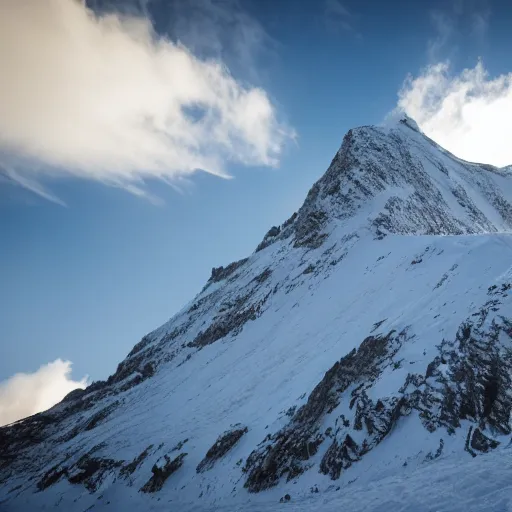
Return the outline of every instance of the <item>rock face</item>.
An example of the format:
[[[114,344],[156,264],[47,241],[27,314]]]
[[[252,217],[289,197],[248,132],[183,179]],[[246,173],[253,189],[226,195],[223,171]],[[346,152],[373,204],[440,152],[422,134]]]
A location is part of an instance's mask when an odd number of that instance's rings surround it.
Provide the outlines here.
[[[315,454],[325,438],[320,431],[325,414],[330,414],[337,408],[344,393],[351,385],[358,383],[373,382],[385,366],[386,362],[390,363],[393,356],[407,337],[406,331],[397,335],[392,331],[385,336],[370,336],[363,341],[358,349],[353,350],[333,366],[311,393],[305,405],[298,410],[291,420],[289,425],[274,435],[267,438],[259,448],[250,454],[244,469],[248,474],[245,486],[250,492],[257,492],[277,484],[284,474],[289,481],[308,469],[307,461]],[[326,460],[332,457],[333,446],[330,454],[326,453]],[[340,450],[346,449],[346,438]],[[324,468],[329,463],[322,461]]]
[[[97,446],[87,453],[81,456],[75,463],[67,465],[63,464],[58,464],[46,472],[36,484],[39,491],[43,491],[49,487],[57,483],[60,479],[65,477],[70,484],[81,484],[91,493],[95,492],[108,474],[113,473],[122,465],[123,461],[118,461],[111,459],[93,456],[95,452],[102,448],[102,446]]]
[[[214,268],[212,270],[211,276],[208,283],[212,283],[221,281],[227,278],[236,272],[237,268],[238,269],[248,261],[248,258],[246,258],[241,260],[234,262],[230,264],[226,267],[222,267]]]
[[[152,468],[152,476],[144,485],[140,490],[145,493],[153,493],[161,490],[166,480],[183,465],[183,460],[187,454],[181,454],[172,460],[166,455],[162,461],[158,461]]]
[[[206,455],[196,468],[197,473],[201,473],[211,469],[214,467],[216,461],[220,459],[239,441],[242,436],[248,432],[248,428],[239,426],[239,428],[235,428],[226,432],[220,436],[212,447],[208,451]]]
[[[424,136],[410,119],[389,126],[350,129],[324,176],[313,185],[302,207],[280,226],[271,227],[251,257],[212,270],[212,276],[194,300],[164,325],[143,337],[107,380],[73,392],[52,409],[0,429],[0,509],[18,511],[56,507],[73,512],[128,504],[140,510],[173,508],[187,510],[243,508],[248,499],[257,507],[261,498],[297,502],[303,497],[398,471],[404,472],[451,457],[473,458],[508,446],[512,432],[512,176],[510,171],[461,161]]]

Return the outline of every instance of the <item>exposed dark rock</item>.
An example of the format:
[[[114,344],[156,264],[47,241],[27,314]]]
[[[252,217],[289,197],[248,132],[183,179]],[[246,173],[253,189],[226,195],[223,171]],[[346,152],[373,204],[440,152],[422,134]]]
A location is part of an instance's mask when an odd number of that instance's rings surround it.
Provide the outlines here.
[[[256,252],[258,252],[262,250],[266,247],[271,244],[280,233],[281,231],[281,227],[273,226],[265,235],[262,241],[256,248]]]
[[[258,302],[254,303],[249,306],[243,306],[249,297],[241,297],[235,305],[214,319],[205,331],[201,331],[196,337],[192,343],[187,344],[192,347],[203,347],[212,343],[230,334],[236,334],[241,331],[244,325],[250,320],[254,320],[260,315],[262,307],[268,297],[269,294]]]
[[[105,478],[106,474],[121,466],[124,461],[118,461],[107,458],[91,457],[88,453],[80,458],[76,464],[68,472],[68,481],[72,484],[83,484],[89,492],[94,492]]]
[[[135,471],[140,465],[147,457],[149,453],[153,446],[154,445],[149,445],[148,447],[129,463],[125,464],[120,471],[120,476],[127,477],[134,473]]]
[[[473,426],[470,426],[468,433],[466,437],[465,445],[464,450],[471,454],[473,456],[471,457],[476,457],[476,453],[470,448],[470,444],[471,436],[473,430]]]
[[[486,304],[477,314],[477,323],[463,322],[454,341],[443,340],[439,348],[441,353],[428,366],[423,387],[411,394],[411,405],[421,411],[420,416],[425,427],[431,432],[441,426],[449,429],[458,428],[462,419],[478,423],[482,428],[486,425],[497,432],[507,435],[511,433],[510,416],[512,409],[512,350],[500,342],[500,336],[512,337],[507,331],[506,321],[498,322],[493,320],[488,328],[483,328],[482,318],[486,318],[491,304]]]
[[[188,438],[185,439],[177,443],[171,450],[171,452],[177,451],[181,450],[184,445],[188,442]]]
[[[68,393],[62,400],[62,402],[70,402],[78,399],[82,397],[86,392],[84,389],[78,388]]]
[[[303,219],[301,219],[301,223],[296,228],[294,247],[304,247],[313,249],[320,247],[327,236],[322,230],[327,220],[327,214],[321,211],[312,211]]]
[[[252,280],[260,284],[264,282],[269,278],[272,273],[272,270],[269,268],[267,268]]]
[[[141,492],[150,493],[156,492],[160,490],[167,479],[182,466],[186,453],[182,453],[172,460],[165,454],[162,464],[155,464],[152,468],[152,476],[144,485],[140,490]]]
[[[297,217],[297,211],[292,216],[285,221],[281,226],[274,226],[267,232],[262,241],[257,247],[255,252],[259,252],[277,240],[281,238],[286,238],[291,235],[292,231],[292,227]]]
[[[379,400],[375,403],[369,399],[365,391],[356,392],[357,400],[356,411],[354,421],[354,430],[363,430],[363,425],[368,434],[367,441],[367,451],[368,451],[382,441],[391,431],[400,417],[410,414],[409,402],[406,397],[396,398],[398,397],[384,398]]]
[[[115,373],[108,378],[103,388],[107,387],[109,389],[104,389],[105,394],[117,394],[127,390],[139,384],[154,375],[156,369],[155,356],[163,349],[160,347],[158,348],[152,347],[150,349],[138,351],[130,357],[128,357],[119,364]],[[116,389],[112,386],[123,381],[126,381]],[[167,354],[167,360],[173,358],[172,354]],[[166,358],[162,358],[160,362],[164,362]],[[147,361],[151,358],[154,361]],[[127,380],[130,376],[132,378]]]
[[[273,237],[277,236],[280,232],[280,227],[274,226],[266,233],[265,237]]]
[[[430,453],[429,452],[425,458],[425,459],[429,461],[439,458],[442,454],[444,447],[444,440],[442,439],[440,439],[440,443],[438,448],[434,454]]]
[[[208,282],[211,283],[220,281],[230,276],[244,264],[249,260],[246,258],[241,260],[237,261],[231,263],[225,267],[221,266],[212,268],[211,276]]]
[[[443,425],[449,432],[459,427],[462,419],[486,424],[504,435],[510,432],[509,420],[512,404],[512,386],[510,380],[512,365],[512,353],[498,341],[502,332],[512,336],[511,324],[504,319],[501,324],[492,321],[490,328],[481,329],[489,310],[498,306],[495,301],[485,304],[478,314],[476,323],[466,322],[462,324],[454,342],[442,341],[439,354],[428,366],[425,376],[409,373],[401,389],[402,397],[385,397],[374,402],[368,397],[366,390],[377,377],[385,366],[396,366],[393,356],[406,338],[406,332],[396,335],[392,332],[385,336],[371,336],[365,339],[357,351],[353,350],[330,369],[286,427],[266,439],[248,458],[244,470],[248,475],[245,485],[251,493],[274,486],[285,473],[289,481],[305,470],[304,463],[315,453],[326,436],[334,439],[320,462],[320,471],[334,479],[389,435],[399,418],[417,408],[425,428],[432,432]],[[358,382],[362,382],[353,389],[350,407],[355,409],[353,429],[365,432],[364,442],[359,446],[349,434],[341,430],[350,426],[344,420],[335,434],[328,430],[323,436],[319,431],[323,416],[336,410],[346,388]],[[468,451],[479,450],[483,451],[495,447],[494,443],[479,430],[468,438]],[[442,439],[437,452],[427,455],[427,459],[438,458],[441,454],[445,443]]]
[[[384,319],[374,323],[372,328],[370,332],[371,333],[375,332],[378,329],[384,324],[387,319]]]
[[[104,408],[90,418],[87,423],[84,430],[88,431],[94,428],[104,420],[118,407],[120,403],[119,401],[116,401]]]
[[[44,490],[54,484],[64,476],[67,476],[68,472],[68,467],[57,464],[47,471],[38,482],[37,485],[38,490],[40,491]]]
[[[171,342],[177,338],[178,336],[182,335],[186,332],[188,325],[190,324],[186,323],[185,324],[175,328],[170,332],[166,333],[162,338],[162,342],[163,344],[167,344]]]
[[[472,436],[470,445],[472,449],[485,453],[489,451],[498,447],[500,443],[497,441],[490,438],[483,434],[479,428],[475,428]]]
[[[320,464],[320,472],[330,476],[332,480],[338,479],[343,469],[346,469],[351,466],[353,462],[360,460],[360,449],[356,442],[347,434],[343,442],[339,444],[337,439],[334,440],[326,452]]]
[[[213,468],[217,460],[221,458],[237,443],[244,434],[248,432],[248,427],[240,427],[226,432],[220,436],[214,444],[208,451],[206,455],[196,468],[197,473],[201,473]]]
[[[229,315],[225,315],[210,325],[206,330],[199,333],[190,346],[201,347],[211,344],[234,331],[239,331],[247,321],[256,319],[256,309],[253,305],[233,316]]]
[[[57,431],[58,426],[63,416],[51,410],[45,412],[36,414],[18,422],[0,428],[0,471],[8,467],[11,463],[17,459],[22,451],[40,443],[49,435]]]
[[[294,222],[297,217],[297,212],[295,212],[282,224],[281,228],[284,229],[289,227]]]
[[[292,406],[285,412],[286,416],[293,417],[296,411],[297,406]]]
[[[325,436],[319,432],[323,416],[332,412],[339,404],[343,393],[351,385],[357,382],[372,382],[381,372],[383,365],[389,364],[392,357],[407,338],[406,330],[398,334],[392,331],[387,336],[370,336],[363,341],[358,349],[353,350],[333,366],[311,393],[306,403],[295,414],[288,425],[273,435],[269,435],[259,448],[251,453],[246,462],[244,469],[248,476],[244,486],[251,492],[257,492],[276,485],[281,477],[286,474],[289,481],[302,473],[308,466],[305,462],[316,453]],[[397,414],[394,408],[392,415]],[[393,418],[391,422],[397,421]]]
[[[140,342],[139,342],[134,346],[130,352],[127,357],[129,358],[138,353],[142,350],[154,340],[152,336],[148,334],[142,338]]]

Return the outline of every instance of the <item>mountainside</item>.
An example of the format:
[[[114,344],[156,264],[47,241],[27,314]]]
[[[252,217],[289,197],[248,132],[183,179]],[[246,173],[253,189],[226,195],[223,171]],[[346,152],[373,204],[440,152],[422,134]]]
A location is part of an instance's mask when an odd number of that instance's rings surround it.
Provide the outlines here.
[[[348,131],[327,172],[311,189],[302,207],[280,226],[272,227],[250,257],[215,269],[202,291],[171,320],[142,339],[108,380],[73,392],[51,410],[0,429],[0,511],[37,510],[46,507],[73,511],[113,509],[154,510],[234,510],[241,506],[261,511],[288,499],[302,511],[331,504],[336,510],[355,504],[382,479],[398,490],[402,477],[423,487],[435,481],[435,468],[480,467],[477,461],[502,460],[512,433],[512,177],[510,170],[459,160],[422,134],[412,119],[404,117],[386,127],[362,127]]]

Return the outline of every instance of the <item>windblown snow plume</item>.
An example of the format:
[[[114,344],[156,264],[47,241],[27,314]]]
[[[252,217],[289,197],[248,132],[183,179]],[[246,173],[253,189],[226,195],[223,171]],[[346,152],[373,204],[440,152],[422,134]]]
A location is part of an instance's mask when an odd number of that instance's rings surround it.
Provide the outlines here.
[[[0,66],[3,72],[0,87],[0,169],[19,184],[38,192],[37,178],[43,174],[76,176],[124,187],[137,194],[143,194],[142,181],[147,178],[170,179],[201,170],[225,177],[227,161],[248,165],[277,166],[283,143],[293,132],[277,121],[275,110],[264,90],[239,83],[220,60],[200,60],[185,47],[155,35],[148,19],[111,14],[98,16],[77,0],[5,0],[0,3]]]
[[[512,72],[494,78],[490,77],[480,61],[473,69],[466,69],[458,75],[452,76],[447,63],[440,63],[428,67],[417,77],[408,77],[399,95],[398,107],[416,120],[422,131],[459,157],[471,161],[489,163],[500,167],[512,164],[512,148],[509,143],[509,126],[512,115]]]
[[[71,380],[71,362],[58,359],[52,362],[42,366],[35,373],[19,373],[0,383],[0,425],[8,424],[20,419],[48,409],[60,401],[71,391],[77,388],[86,388],[86,377],[79,381]]]

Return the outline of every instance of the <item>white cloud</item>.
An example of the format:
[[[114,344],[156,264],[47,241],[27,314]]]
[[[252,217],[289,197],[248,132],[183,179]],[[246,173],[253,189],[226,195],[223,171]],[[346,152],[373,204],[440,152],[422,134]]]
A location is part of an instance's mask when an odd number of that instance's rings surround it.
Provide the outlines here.
[[[417,77],[408,77],[399,93],[398,108],[404,111],[417,122],[423,132],[457,156],[466,160],[502,166],[512,165],[512,146],[510,142],[510,121],[512,117],[512,73],[504,74],[495,78],[491,78],[480,61],[474,68],[467,69],[456,75],[451,75],[448,63],[440,63],[429,66]]]
[[[52,362],[42,366],[35,373],[19,373],[0,383],[0,426],[8,424],[23,418],[48,409],[60,401],[71,391],[78,388],[85,388],[87,381],[86,377],[79,381],[71,380],[71,362],[58,359]]]
[[[277,120],[275,109],[265,90],[238,82],[219,59],[199,60],[185,47],[155,36],[147,19],[110,14],[97,16],[77,0],[1,0],[0,5],[0,67],[2,74],[0,85],[0,168],[19,184],[29,183],[35,192],[40,188],[33,183],[42,175],[71,176],[102,181],[140,194],[143,189],[143,180],[149,178],[168,180],[189,175],[199,169],[221,176],[226,176],[226,162],[271,166],[277,165],[283,145],[294,132]]]

